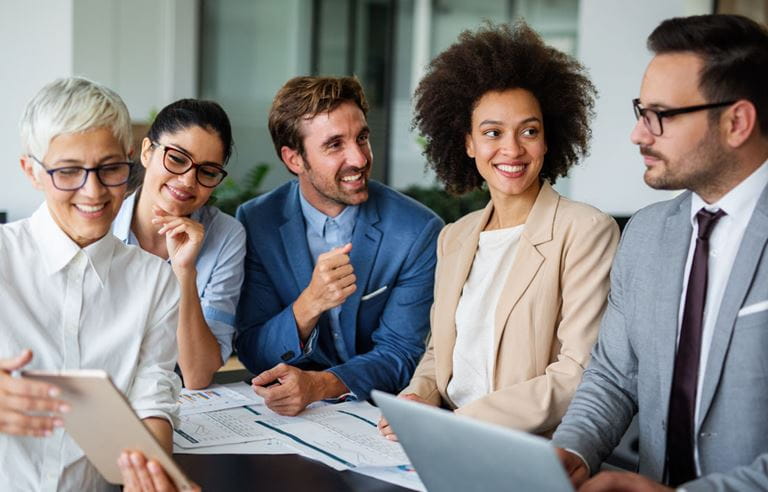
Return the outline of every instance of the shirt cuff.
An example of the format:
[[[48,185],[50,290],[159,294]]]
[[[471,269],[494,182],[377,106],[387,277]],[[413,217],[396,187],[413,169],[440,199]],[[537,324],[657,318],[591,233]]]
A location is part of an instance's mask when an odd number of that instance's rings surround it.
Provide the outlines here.
[[[588,473],[588,477],[592,475],[589,463],[587,461],[582,454],[575,450],[570,448],[564,448],[565,450],[566,451],[571,453],[575,455],[583,462],[586,467]]]
[[[312,331],[306,342],[302,342],[299,339],[300,346],[304,355],[309,357],[314,350],[316,346],[319,331],[317,325]]]

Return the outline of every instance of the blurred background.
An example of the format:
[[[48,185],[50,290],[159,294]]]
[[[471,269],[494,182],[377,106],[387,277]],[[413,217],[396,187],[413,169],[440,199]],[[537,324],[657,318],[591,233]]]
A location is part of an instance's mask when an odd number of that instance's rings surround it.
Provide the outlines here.
[[[562,194],[594,205],[616,216],[627,216],[646,204],[674,195],[649,189],[642,181],[643,163],[628,137],[634,122],[631,104],[650,56],[645,47],[646,37],[659,22],[668,17],[717,12],[739,12],[765,23],[768,10],[767,0],[471,0],[24,0],[0,0],[0,220],[15,220],[29,215],[44,200],[21,175],[18,120],[25,104],[41,86],[57,77],[82,74],[115,89],[127,102],[139,141],[156,111],[182,96],[218,100],[233,121],[236,150],[228,169],[232,179],[220,193],[225,200],[272,188],[291,178],[275,154],[267,129],[267,113],[275,92],[289,78],[300,74],[358,75],[369,97],[375,179],[428,200],[439,190],[432,175],[426,172],[418,135],[411,130],[411,96],[430,58],[454,42],[461,30],[477,28],[484,19],[498,23],[524,18],[547,42],[577,57],[587,68],[599,94],[590,156],[555,186]]]

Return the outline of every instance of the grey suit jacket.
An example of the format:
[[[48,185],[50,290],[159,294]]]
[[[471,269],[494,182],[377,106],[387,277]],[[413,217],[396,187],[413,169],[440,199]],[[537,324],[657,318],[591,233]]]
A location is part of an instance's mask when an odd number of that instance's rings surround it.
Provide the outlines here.
[[[625,230],[611,271],[611,292],[591,362],[568,410],[553,438],[554,445],[580,452],[594,472],[618,443],[634,414],[638,413],[640,432],[639,472],[658,481],[663,479],[667,428],[667,415],[675,352],[679,308],[685,265],[692,230],[690,222],[690,191],[672,200],[651,205],[635,214]],[[725,290],[705,371],[697,431],[702,478],[684,485],[686,490],[768,490],[768,302],[768,191],[767,187],[762,193],[743,238]]]

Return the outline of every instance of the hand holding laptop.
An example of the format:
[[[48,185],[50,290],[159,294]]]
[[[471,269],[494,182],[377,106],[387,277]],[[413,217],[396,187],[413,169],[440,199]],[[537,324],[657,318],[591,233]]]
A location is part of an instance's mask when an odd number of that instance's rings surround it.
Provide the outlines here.
[[[392,428],[389,424],[386,418],[382,416],[379,421],[377,425],[380,432],[383,436],[389,440],[396,441],[398,440],[397,437]],[[407,394],[401,395],[398,397],[405,399],[411,400],[420,403],[430,405],[430,403],[422,398],[418,395],[414,393],[409,393]]]
[[[56,398],[60,394],[60,390],[55,386],[47,383],[28,380],[22,377],[15,377],[11,375],[31,362],[33,356],[32,351],[27,349],[15,358],[5,359],[0,359],[0,433],[24,436],[44,437],[51,435],[55,427],[60,427],[64,424],[61,418],[50,414],[67,412],[69,408],[66,403]]]

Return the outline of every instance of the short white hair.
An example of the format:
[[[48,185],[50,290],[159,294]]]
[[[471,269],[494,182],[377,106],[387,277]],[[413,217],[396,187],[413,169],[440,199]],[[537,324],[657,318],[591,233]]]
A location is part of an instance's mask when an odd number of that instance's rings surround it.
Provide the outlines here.
[[[132,128],[128,109],[120,96],[107,87],[82,77],[60,78],[44,86],[28,103],[20,121],[20,132],[23,152],[36,158],[42,160],[47,153],[50,141],[58,135],[77,133],[99,128],[109,128],[128,156],[132,146]]]

